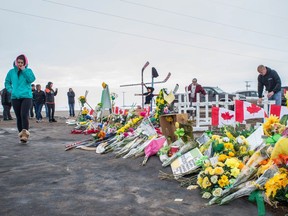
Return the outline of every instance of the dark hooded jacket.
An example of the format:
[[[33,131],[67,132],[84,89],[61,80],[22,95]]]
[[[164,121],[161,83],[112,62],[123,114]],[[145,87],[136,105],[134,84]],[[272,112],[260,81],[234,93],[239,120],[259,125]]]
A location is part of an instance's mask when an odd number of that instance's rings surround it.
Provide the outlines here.
[[[11,93],[8,92],[6,88],[4,88],[1,92],[1,101],[2,105],[10,105],[11,107]]]
[[[262,98],[263,96],[263,89],[265,85],[266,91],[271,92],[277,93],[277,92],[281,91],[281,80],[278,74],[275,70],[273,70],[266,66],[267,72],[264,76],[260,74],[258,76],[258,92],[259,98]]]
[[[46,99],[46,103],[50,104],[54,104],[55,103],[55,99],[54,96],[56,96],[58,91],[56,90],[55,92],[51,87],[52,82],[48,82],[48,83],[45,90]]]

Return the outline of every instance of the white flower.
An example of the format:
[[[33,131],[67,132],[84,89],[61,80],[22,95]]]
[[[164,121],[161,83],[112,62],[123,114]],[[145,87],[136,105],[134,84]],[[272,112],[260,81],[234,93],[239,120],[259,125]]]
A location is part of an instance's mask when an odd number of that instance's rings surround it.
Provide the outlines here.
[[[217,175],[213,175],[210,179],[213,184],[216,184],[218,180],[218,176]]]
[[[222,141],[223,139],[223,142],[229,142],[231,140],[227,137],[223,137]]]
[[[207,192],[205,192],[202,196],[202,198],[209,199],[211,197],[211,193]]]
[[[244,142],[244,140],[240,137],[238,136],[236,139],[236,140],[239,144],[243,144]]]
[[[212,192],[214,193],[212,193],[214,197],[220,197],[222,194],[222,190],[223,192],[222,188],[217,188]]]

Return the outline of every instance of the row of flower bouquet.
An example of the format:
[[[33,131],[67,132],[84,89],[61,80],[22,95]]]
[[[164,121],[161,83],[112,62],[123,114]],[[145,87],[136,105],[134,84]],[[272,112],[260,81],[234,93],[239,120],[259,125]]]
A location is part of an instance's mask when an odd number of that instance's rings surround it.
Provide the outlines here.
[[[113,152],[115,157],[130,158],[143,156],[143,166],[147,163],[149,157],[153,155],[158,155],[162,163],[163,168],[170,165],[174,174],[178,172],[180,168],[174,172],[175,161],[182,157],[186,159],[192,163],[184,165],[186,170],[188,165],[191,172],[184,172],[179,176],[174,175],[174,178],[180,180],[180,176],[194,172],[193,180],[184,186],[189,186],[196,184],[200,187],[203,198],[209,199],[209,204],[224,204],[242,196],[249,196],[251,201],[256,201],[259,209],[259,215],[263,214],[264,201],[274,206],[288,202],[288,147],[287,128],[279,118],[272,116],[266,119],[264,124],[257,129],[251,128],[249,129],[241,128],[241,125],[223,127],[218,131],[207,131],[203,134],[205,138],[205,142],[200,142],[191,135],[191,130],[186,124],[175,122],[171,116],[165,117],[175,129],[174,134],[177,139],[171,142],[170,137],[164,137],[159,126],[159,118],[168,112],[168,105],[164,99],[163,94],[164,90],[161,90],[156,100],[156,108],[154,113],[137,112],[136,106],[124,113],[120,114],[113,113],[104,118],[101,122],[93,121],[93,119],[86,119],[81,125],[86,131],[91,130],[93,139],[82,141],[72,147],[81,149],[92,150],[101,154]]]

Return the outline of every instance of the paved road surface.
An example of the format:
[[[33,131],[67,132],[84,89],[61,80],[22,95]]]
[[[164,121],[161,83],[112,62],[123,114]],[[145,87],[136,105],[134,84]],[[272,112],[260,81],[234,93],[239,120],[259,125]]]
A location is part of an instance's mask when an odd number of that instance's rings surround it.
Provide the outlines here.
[[[178,182],[158,179],[159,170],[170,173],[170,167],[163,169],[158,157],[150,158],[145,168],[139,165],[144,158],[132,159],[116,159],[113,154],[99,155],[92,151],[74,150],[64,152],[64,145],[88,137],[84,135],[70,135],[71,126],[66,126],[64,119],[58,119],[58,123],[31,123],[31,139],[28,145],[19,145],[14,121],[0,122],[0,141],[1,145],[0,158],[0,215],[23,216],[44,216],[63,215],[67,216],[80,215],[144,215],[204,215],[222,216],[226,215],[241,216],[257,216],[257,207],[245,198],[234,201],[228,205],[220,206],[205,206],[206,200],[202,199],[198,189],[190,191],[180,187]],[[284,213],[279,214],[268,210],[266,215],[284,215]],[[183,202],[175,202],[176,198],[183,199]]]

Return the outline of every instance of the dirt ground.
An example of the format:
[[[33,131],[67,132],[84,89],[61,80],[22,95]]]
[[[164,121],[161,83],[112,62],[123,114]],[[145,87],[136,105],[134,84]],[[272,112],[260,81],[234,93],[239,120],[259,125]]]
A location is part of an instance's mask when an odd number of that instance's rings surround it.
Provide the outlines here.
[[[19,144],[18,140],[15,120],[0,122],[0,141],[1,145],[0,158],[0,215],[25,216],[78,215],[88,216],[97,215],[204,215],[221,216],[225,215],[244,216],[257,215],[257,208],[255,204],[248,201],[247,197],[233,201],[229,205],[217,206],[206,206],[206,200],[201,198],[200,189],[190,190],[180,187],[179,183],[174,180],[160,180],[158,176],[160,170],[171,174],[171,167],[163,168],[157,156],[149,159],[146,166],[139,166],[144,158],[132,159],[116,159],[113,153],[101,155],[97,154],[93,151],[74,150],[64,151],[64,145],[89,138],[89,135],[81,135],[69,134],[73,127],[65,124],[65,118],[57,116],[58,123],[50,123],[46,122],[36,123],[35,119],[31,119],[30,124],[31,139],[28,145]],[[288,212],[282,209],[272,209],[267,206],[266,215],[285,216]],[[175,199],[182,199],[182,201],[175,201]]]

